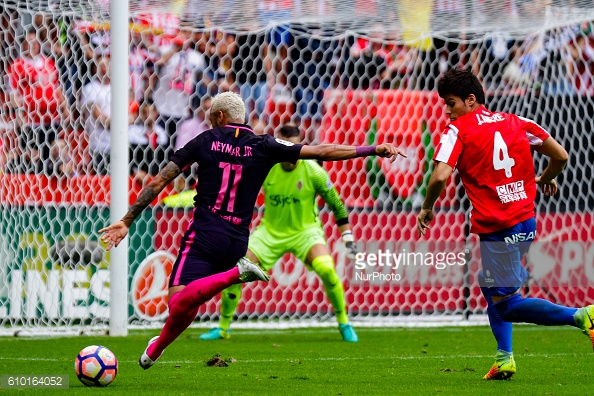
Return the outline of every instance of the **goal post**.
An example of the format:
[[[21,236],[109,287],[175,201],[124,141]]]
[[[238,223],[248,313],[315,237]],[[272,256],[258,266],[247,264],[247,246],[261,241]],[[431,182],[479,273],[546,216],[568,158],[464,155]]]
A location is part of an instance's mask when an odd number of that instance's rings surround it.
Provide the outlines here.
[[[570,153],[568,168],[558,179],[561,192],[553,197],[537,197],[538,242],[532,245],[526,265],[531,274],[523,292],[573,306],[589,303],[594,295],[594,230],[592,226],[594,144],[589,130],[594,123],[594,7],[586,0],[535,7],[536,2],[466,1],[387,1],[321,0],[208,2],[200,0],[153,0],[31,1],[9,0],[0,5],[0,262],[0,334],[103,333],[126,336],[128,328],[160,327],[167,314],[167,284],[180,241],[191,219],[192,186],[197,176],[193,169],[171,185],[140,215],[119,247],[107,252],[96,231],[121,217],[174,150],[208,127],[207,116],[210,97],[230,89],[243,96],[248,112],[247,121],[257,133],[272,133],[285,122],[298,123],[307,144],[333,143],[359,145],[393,142],[409,156],[391,163],[381,158],[363,158],[322,164],[349,211],[355,241],[364,258],[348,260],[331,212],[320,201],[320,216],[337,271],[343,283],[352,323],[362,326],[395,325],[402,326],[485,323],[485,304],[475,279],[481,262],[476,237],[465,232],[470,204],[455,172],[438,204],[439,212],[428,239],[417,239],[414,223],[434,164],[431,159],[448,120],[434,85],[448,67],[470,67],[484,85],[489,110],[513,112],[543,125]],[[245,285],[235,327],[335,326],[332,309],[317,276],[288,254],[273,267],[271,282]],[[210,326],[218,317],[218,297],[201,306],[195,325]],[[252,229],[258,224],[264,210],[261,196],[254,211]],[[542,172],[547,160],[535,153],[535,169]],[[519,199],[521,192],[506,189],[504,199]]]
[[[111,24],[110,28],[111,48],[111,80],[112,84],[111,119],[111,149],[110,220],[112,224],[120,220],[128,211],[128,200],[129,192],[128,185],[129,143],[128,130],[129,126],[128,117],[129,65],[129,0],[119,0],[111,2]],[[124,238],[112,252],[110,266],[110,301],[119,301],[123,302],[128,300],[128,238]],[[127,336],[128,304],[110,304],[109,334],[113,336]]]

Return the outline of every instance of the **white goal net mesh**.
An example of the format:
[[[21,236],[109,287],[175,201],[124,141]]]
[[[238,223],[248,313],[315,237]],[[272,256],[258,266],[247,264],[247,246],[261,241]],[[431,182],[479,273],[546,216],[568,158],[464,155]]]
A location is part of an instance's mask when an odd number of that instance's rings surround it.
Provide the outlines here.
[[[211,96],[230,89],[243,95],[249,112],[248,123],[259,133],[272,133],[285,122],[298,122],[306,143],[375,144],[390,141],[405,149],[409,158],[392,163],[375,158],[323,164],[347,206],[359,250],[368,256],[365,263],[347,259],[332,214],[324,207],[321,215],[337,270],[343,281],[350,317],[361,324],[441,322],[469,323],[486,309],[476,280],[480,254],[466,227],[469,203],[457,178],[453,177],[439,203],[439,214],[428,239],[418,240],[414,223],[432,167],[431,155],[447,120],[434,86],[440,75],[451,67],[471,68],[483,81],[489,109],[514,112],[544,126],[570,152],[570,164],[559,180],[561,193],[552,198],[537,197],[538,241],[531,250],[526,264],[531,274],[524,291],[565,305],[583,305],[594,298],[593,191],[592,187],[594,104],[594,4],[585,0],[478,0],[316,0],[176,1],[130,1],[130,53],[129,133],[131,202],[174,150],[209,126],[205,120]],[[99,241],[97,231],[109,222],[110,174],[109,157],[110,97],[110,0],[6,0],[0,8],[0,332],[107,329],[110,304],[128,304],[129,324],[142,326],[159,325],[167,314],[167,278],[192,212],[182,198],[196,180],[190,171],[166,190],[136,221],[129,236],[129,301],[109,302],[109,255]],[[332,310],[317,276],[287,254],[273,269],[271,282],[246,285],[237,316],[255,325],[334,323]],[[197,321],[218,319],[218,297],[201,307]],[[261,198],[254,212],[254,227],[263,213]],[[536,154],[536,168],[541,171],[546,163]],[[400,266],[394,257],[409,261]],[[439,258],[437,252],[455,254]]]

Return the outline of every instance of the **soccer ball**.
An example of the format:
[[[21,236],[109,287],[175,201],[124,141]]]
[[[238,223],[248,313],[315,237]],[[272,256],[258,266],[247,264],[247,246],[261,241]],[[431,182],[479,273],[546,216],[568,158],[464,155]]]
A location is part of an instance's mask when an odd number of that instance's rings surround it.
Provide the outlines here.
[[[93,345],[87,347],[80,351],[75,360],[75,369],[77,377],[84,385],[88,386],[103,387],[108,385],[116,378],[118,367],[118,363],[116,357],[110,350],[103,346],[97,345]]]

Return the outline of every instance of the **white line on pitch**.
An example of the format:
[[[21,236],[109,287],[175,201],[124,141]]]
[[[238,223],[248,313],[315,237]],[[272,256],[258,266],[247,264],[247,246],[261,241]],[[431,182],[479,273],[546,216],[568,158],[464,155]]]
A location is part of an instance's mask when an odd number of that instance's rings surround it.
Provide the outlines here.
[[[267,363],[276,362],[280,363],[284,362],[289,363],[313,361],[333,361],[366,360],[372,360],[377,361],[382,359],[389,360],[413,360],[436,359],[492,359],[493,355],[442,355],[434,356],[427,355],[423,356],[378,356],[356,357],[334,357],[278,359],[263,359],[259,360],[247,359],[237,359],[237,363]],[[545,354],[531,353],[525,354],[516,352],[515,357],[529,357],[548,358],[569,356],[576,357],[592,355],[590,353],[584,353],[580,354],[570,353]],[[50,358],[34,358],[0,357],[0,360],[39,361],[64,362],[64,359]],[[203,363],[203,360],[177,360],[173,361],[163,360],[159,360],[158,364],[186,364]],[[136,363],[138,360],[119,360],[120,363]]]

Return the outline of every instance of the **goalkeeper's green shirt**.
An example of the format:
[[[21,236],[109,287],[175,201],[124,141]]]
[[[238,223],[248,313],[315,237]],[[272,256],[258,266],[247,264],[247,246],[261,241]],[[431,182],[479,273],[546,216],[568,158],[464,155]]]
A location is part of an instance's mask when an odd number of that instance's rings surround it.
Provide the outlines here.
[[[336,190],[333,186],[326,171],[316,162],[311,160],[300,160],[293,171],[285,171],[280,164],[275,165],[270,171],[262,186],[265,197],[265,204],[264,215],[260,223],[266,226],[268,232],[279,238],[290,236],[303,230],[316,226],[322,227],[318,215],[318,208],[315,196],[320,195],[333,212],[337,225],[348,224],[348,214]]]

